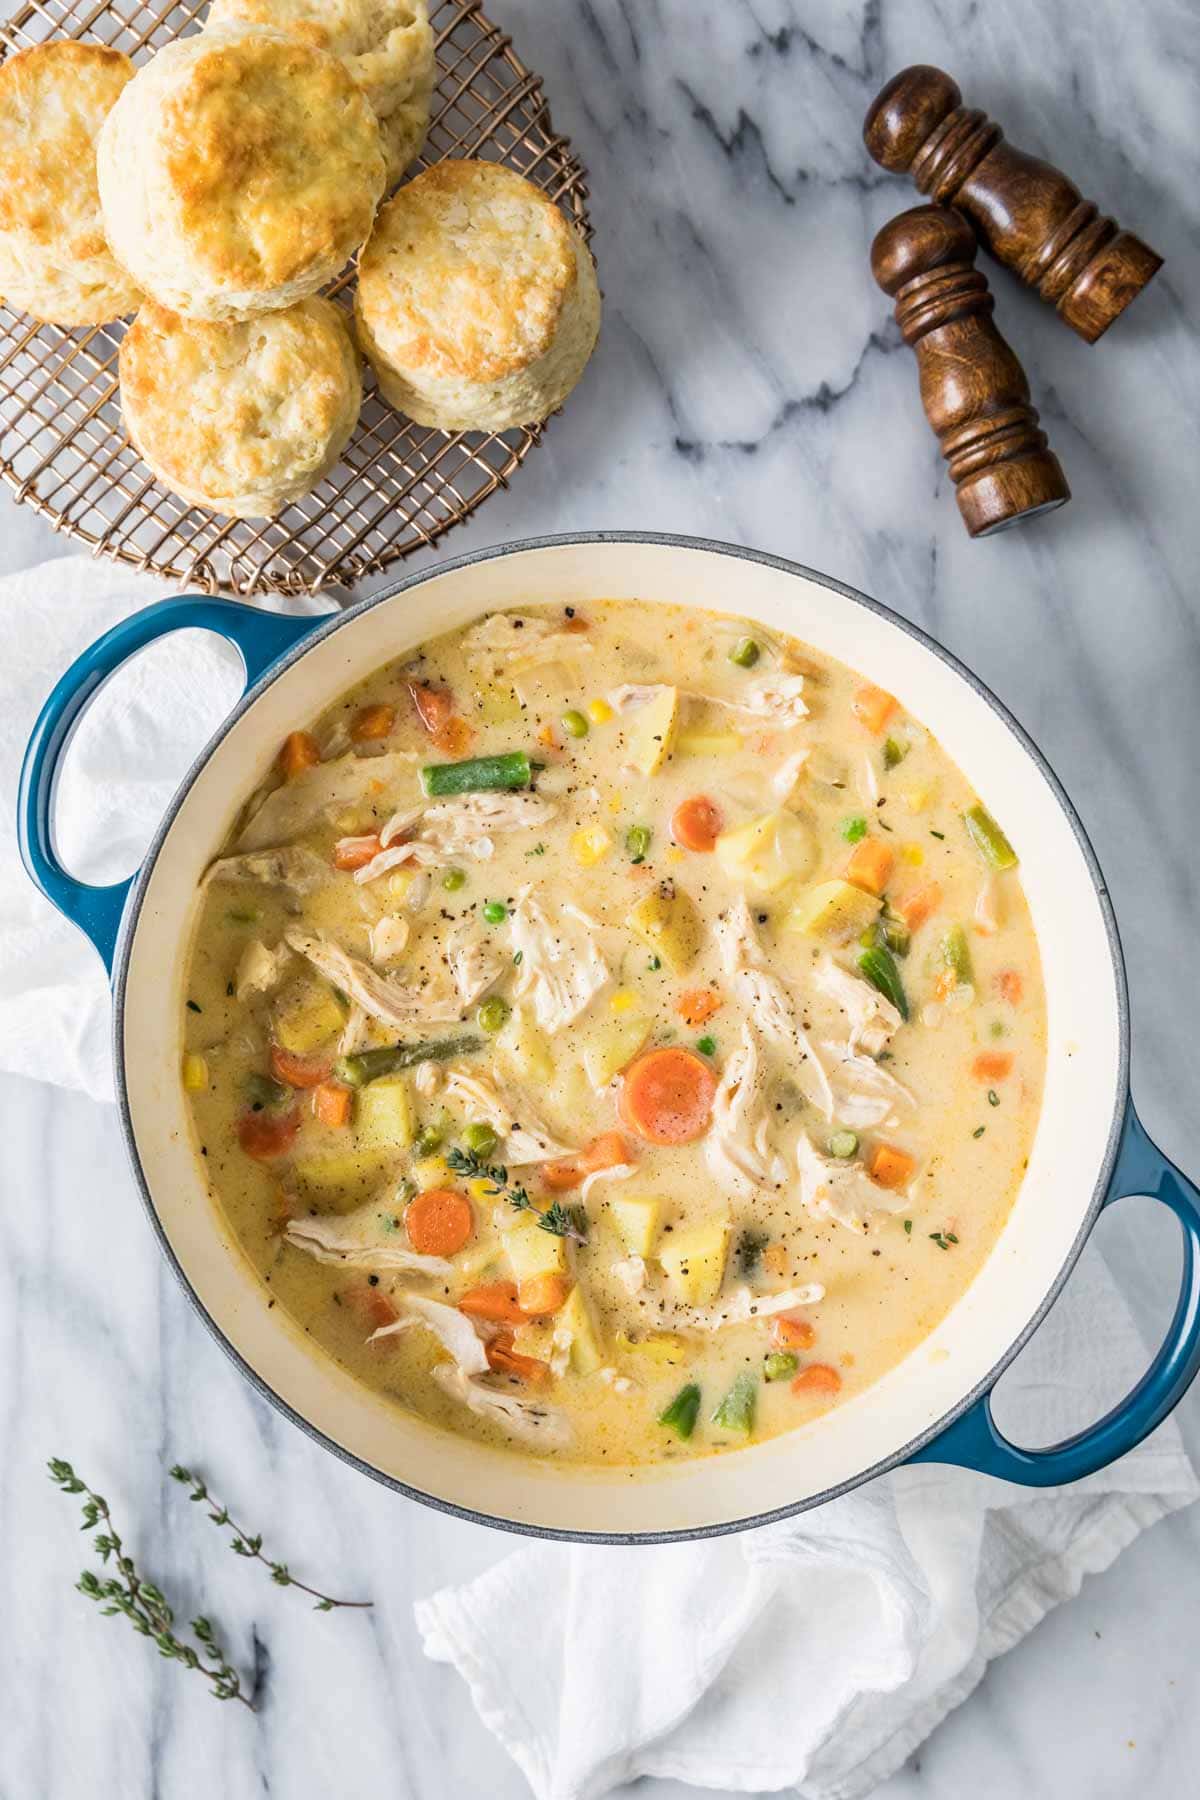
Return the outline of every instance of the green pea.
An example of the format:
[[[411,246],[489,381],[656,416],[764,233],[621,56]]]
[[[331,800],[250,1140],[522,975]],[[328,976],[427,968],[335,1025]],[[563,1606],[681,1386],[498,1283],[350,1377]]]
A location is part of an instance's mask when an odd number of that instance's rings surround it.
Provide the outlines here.
[[[867,834],[867,823],[864,817],[858,815],[848,817],[841,822],[838,828],[841,836],[847,843],[855,843],[859,841]]]
[[[463,1141],[469,1151],[475,1156],[482,1159],[491,1155],[497,1147],[498,1137],[493,1128],[484,1122],[475,1122],[466,1126],[463,1132]]]
[[[846,1130],[839,1130],[832,1133],[829,1142],[830,1154],[836,1158],[847,1159],[854,1156],[859,1146],[859,1139],[854,1132]]]
[[[643,825],[634,825],[628,829],[625,839],[625,848],[634,864],[639,865],[644,862],[650,846],[652,835],[650,828]]]
[[[456,892],[466,885],[467,878],[466,872],[460,868],[454,867],[448,867],[442,875],[442,887],[449,892]]]
[[[581,739],[587,736],[589,729],[589,723],[585,715],[577,709],[569,709],[561,715],[561,723],[563,728],[571,738]]]
[[[504,1026],[511,1014],[511,1008],[505,1000],[498,996],[493,996],[481,1004],[477,1013],[477,1022],[481,1030],[490,1035],[498,1033]]]
[[[729,660],[738,666],[748,669],[754,666],[758,660],[761,653],[760,647],[757,641],[749,637],[743,637],[736,643],[729,653]]]
[[[707,1035],[697,1040],[696,1048],[703,1055],[711,1057],[715,1054],[717,1047],[715,1037]]]
[[[440,1149],[444,1140],[442,1132],[432,1125],[426,1125],[418,1134],[413,1144],[413,1154],[418,1159],[423,1159],[431,1156]]]
[[[507,909],[502,902],[491,900],[485,903],[482,909],[483,919],[490,924],[500,924],[507,918]]]
[[[786,1351],[776,1351],[767,1354],[764,1359],[763,1371],[766,1382],[774,1382],[787,1379],[795,1373],[798,1367],[798,1358],[794,1353]]]

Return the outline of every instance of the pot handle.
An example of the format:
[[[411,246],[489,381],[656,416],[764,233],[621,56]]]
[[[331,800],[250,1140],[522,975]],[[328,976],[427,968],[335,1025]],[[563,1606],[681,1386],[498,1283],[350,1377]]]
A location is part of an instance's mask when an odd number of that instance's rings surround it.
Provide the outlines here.
[[[323,621],[323,616],[274,614],[232,601],[196,596],[163,600],[146,607],[106,632],[78,657],[54,687],[37,720],[25,752],[18,798],[18,836],[24,867],[39,890],[91,939],[107,968],[111,969],[121,916],[137,874],[108,886],[93,886],[75,879],[60,863],[53,843],[53,799],[58,767],[80,717],[103,683],[131,656],[164,635],[183,629],[208,629],[232,643],[243,657],[247,688],[299,640]]]
[[[990,1391],[908,1461],[953,1464],[1027,1486],[1046,1487],[1074,1482],[1103,1468],[1134,1448],[1170,1414],[1200,1370],[1200,1190],[1162,1154],[1146,1133],[1129,1098],[1117,1158],[1104,1206],[1131,1195],[1152,1196],[1174,1211],[1182,1232],[1183,1268],[1179,1298],[1166,1336],[1147,1372],[1125,1399],[1094,1425],[1059,1444],[1038,1450],[1021,1449],[1002,1435],[992,1416]]]

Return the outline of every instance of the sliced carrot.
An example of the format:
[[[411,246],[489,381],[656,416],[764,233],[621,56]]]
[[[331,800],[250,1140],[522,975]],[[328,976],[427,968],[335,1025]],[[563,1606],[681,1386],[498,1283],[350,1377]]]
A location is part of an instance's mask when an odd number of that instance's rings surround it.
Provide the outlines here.
[[[518,1302],[522,1312],[530,1318],[539,1318],[558,1312],[565,1303],[573,1285],[569,1277],[557,1271],[549,1271],[529,1277],[518,1284]]]
[[[342,1129],[349,1125],[352,1111],[352,1094],[350,1089],[337,1082],[324,1081],[313,1089],[312,1100],[312,1110],[315,1117],[321,1124],[333,1129]]]
[[[799,1395],[826,1395],[831,1396],[839,1392],[842,1384],[840,1375],[834,1368],[825,1364],[810,1364],[797,1374],[791,1384],[792,1392]]]
[[[877,1185],[891,1189],[902,1189],[912,1178],[916,1170],[916,1160],[907,1153],[891,1145],[881,1142],[874,1147],[868,1166],[870,1177]]]
[[[490,1367],[496,1372],[514,1375],[519,1379],[542,1385],[550,1379],[551,1371],[549,1364],[544,1361],[516,1352],[513,1346],[514,1339],[510,1333],[499,1333],[486,1344],[485,1353]]]
[[[684,800],[676,808],[670,820],[670,833],[673,840],[679,847],[696,852],[711,852],[723,827],[723,816],[714,802],[701,794]]]
[[[336,869],[348,871],[360,869],[373,860],[382,849],[379,833],[371,833],[339,839],[334,847],[333,862]]]
[[[366,1276],[348,1284],[340,1290],[339,1298],[361,1324],[373,1332],[395,1323],[399,1315],[397,1308],[389,1296],[385,1293]]]
[[[1015,1062],[1012,1052],[994,1051],[983,1051],[976,1056],[972,1064],[972,1074],[978,1081],[1002,1081],[1011,1074]]]
[[[927,921],[939,908],[942,898],[942,890],[937,882],[929,882],[909,895],[896,900],[892,904],[911,932]]]
[[[693,1142],[708,1128],[717,1082],[711,1066],[695,1053],[675,1046],[653,1050],[638,1057],[625,1073],[621,1085],[620,1108],[624,1122],[650,1143],[673,1144]]]
[[[457,1190],[434,1188],[420,1193],[411,1200],[404,1212],[405,1227],[412,1247],[418,1254],[442,1257],[452,1256],[462,1249],[471,1238],[474,1224],[473,1212],[469,1200]]]
[[[505,1281],[497,1281],[474,1288],[459,1298],[457,1304],[459,1309],[469,1316],[497,1323],[520,1324],[526,1322],[526,1316],[519,1305],[516,1284]]]
[[[676,1008],[689,1026],[695,1027],[704,1024],[720,1009],[723,1003],[721,998],[714,989],[700,988],[685,991],[676,1002]]]
[[[897,701],[891,694],[871,684],[866,684],[856,692],[852,702],[852,708],[857,718],[868,730],[877,733],[883,730],[897,707]]]
[[[298,1107],[285,1113],[267,1109],[248,1112],[239,1119],[236,1127],[239,1144],[245,1153],[256,1160],[267,1161],[283,1156],[290,1150],[299,1129],[300,1117]]]
[[[630,1148],[620,1133],[610,1132],[599,1135],[573,1157],[555,1160],[542,1166],[541,1175],[544,1184],[553,1191],[566,1191],[579,1185],[586,1175],[631,1162],[633,1158]]]
[[[278,1080],[296,1089],[314,1088],[326,1080],[331,1070],[332,1059],[328,1057],[304,1056],[290,1052],[280,1045],[273,1043],[270,1052],[270,1066],[272,1075]]]
[[[815,1341],[816,1335],[815,1329],[809,1320],[782,1315],[774,1320],[772,1328],[772,1338],[777,1347],[796,1350],[810,1348]]]
[[[285,738],[279,754],[279,766],[286,779],[290,779],[321,762],[322,758],[316,739],[308,732],[298,731],[290,734]]]
[[[374,741],[388,737],[395,728],[396,714],[394,706],[384,703],[376,703],[363,708],[357,713],[350,726],[350,737],[356,742]]]
[[[1020,973],[1014,970],[1003,970],[995,978],[997,992],[1002,999],[1014,1006],[1020,1005],[1023,997],[1023,981]]]
[[[854,849],[846,865],[844,877],[847,881],[876,896],[882,895],[895,862],[894,851],[881,839],[867,837],[861,840]]]

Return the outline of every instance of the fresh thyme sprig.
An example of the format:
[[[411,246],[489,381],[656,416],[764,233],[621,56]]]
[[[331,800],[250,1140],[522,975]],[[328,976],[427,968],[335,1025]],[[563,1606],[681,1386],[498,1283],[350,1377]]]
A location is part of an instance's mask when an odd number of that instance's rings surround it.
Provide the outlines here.
[[[67,1461],[55,1458],[48,1463],[49,1478],[67,1495],[85,1495],[82,1530],[89,1531],[101,1526],[93,1542],[104,1566],[111,1563],[118,1573],[101,1576],[91,1570],[83,1571],[76,1586],[83,1595],[99,1605],[104,1616],[123,1615],[138,1633],[153,1640],[163,1658],[177,1661],[188,1670],[200,1673],[210,1684],[209,1692],[218,1700],[237,1700],[254,1712],[254,1702],[242,1692],[239,1674],[229,1663],[210,1621],[201,1615],[190,1622],[196,1646],[180,1638],[174,1628],[174,1615],[161,1590],[140,1576],[117,1531],[106,1500],[87,1486]]]
[[[279,1586],[293,1586],[310,1595],[315,1601],[315,1610],[327,1612],[336,1608],[362,1609],[372,1607],[373,1601],[355,1601],[335,1599],[320,1592],[292,1575],[286,1564],[272,1560],[262,1552],[263,1539],[261,1534],[252,1535],[244,1531],[232,1518],[227,1509],[212,1496],[203,1480],[178,1463],[169,1471],[174,1480],[191,1488],[189,1499],[195,1503],[207,1502],[209,1509],[207,1517],[218,1527],[228,1527],[232,1534],[230,1548],[239,1556],[257,1560],[270,1570],[272,1580]]]
[[[508,1169],[501,1165],[488,1165],[474,1152],[453,1148],[446,1158],[448,1169],[466,1179],[481,1179],[487,1182],[489,1194],[504,1198],[516,1211],[529,1211],[535,1215],[541,1228],[554,1235],[585,1244],[588,1240],[587,1217],[581,1207],[566,1208],[557,1200],[545,1208],[537,1206],[522,1185],[509,1185]]]

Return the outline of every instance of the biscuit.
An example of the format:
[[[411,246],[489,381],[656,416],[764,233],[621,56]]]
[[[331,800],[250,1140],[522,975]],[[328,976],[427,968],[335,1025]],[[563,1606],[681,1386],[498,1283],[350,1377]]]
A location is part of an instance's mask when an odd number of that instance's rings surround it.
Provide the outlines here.
[[[581,237],[540,189],[501,165],[476,161],[445,161],[416,177],[383,206],[360,260],[355,316],[359,339],[386,399],[415,422],[448,430],[498,430],[543,418],[560,406],[577,381],[593,349],[599,329],[600,298],[593,261]]]
[[[339,57],[371,105],[379,123],[387,166],[388,188],[395,185],[421,149],[428,127],[431,96],[435,75],[434,42],[425,0],[213,0],[208,16],[208,27],[234,22],[268,25]]]
[[[126,55],[109,47],[64,40],[29,47],[0,62],[0,294],[10,306],[64,327],[107,323],[133,310],[140,297],[134,283],[110,253],[103,230],[95,174],[95,140],[103,122],[135,70]]]
[[[267,28],[228,26],[178,40],[162,49],[127,85],[99,134],[97,164],[104,225],[112,251],[147,294],[183,317],[240,320],[291,304],[313,293],[339,271],[368,234],[386,176],[379,129],[369,105],[336,57]]]
[[[283,311],[242,322],[188,321],[148,300],[123,338],[119,355],[121,402],[128,433],[141,456],[164,484],[188,502],[231,517],[269,517],[311,489],[334,464],[351,436],[362,400],[359,360],[345,316],[332,302],[310,297]]]

